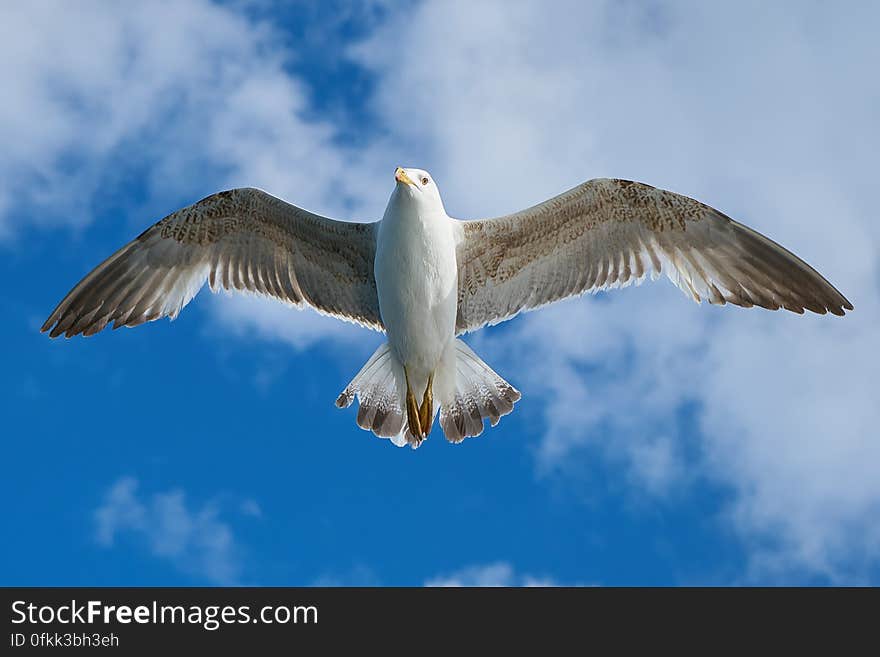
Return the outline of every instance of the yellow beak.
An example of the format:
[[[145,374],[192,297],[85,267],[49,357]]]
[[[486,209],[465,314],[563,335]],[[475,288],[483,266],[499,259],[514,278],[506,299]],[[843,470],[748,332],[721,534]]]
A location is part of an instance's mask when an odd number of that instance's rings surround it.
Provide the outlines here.
[[[395,178],[398,182],[410,185],[415,186],[415,184],[407,175],[405,171],[401,167],[397,167],[395,174]]]

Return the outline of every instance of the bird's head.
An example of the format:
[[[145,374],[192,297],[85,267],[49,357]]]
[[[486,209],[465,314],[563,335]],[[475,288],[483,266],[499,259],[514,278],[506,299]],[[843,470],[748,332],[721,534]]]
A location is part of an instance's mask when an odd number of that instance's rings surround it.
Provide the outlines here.
[[[431,175],[427,172],[421,169],[397,167],[394,174],[396,182],[395,194],[403,200],[413,203],[421,209],[444,211],[439,191]]]

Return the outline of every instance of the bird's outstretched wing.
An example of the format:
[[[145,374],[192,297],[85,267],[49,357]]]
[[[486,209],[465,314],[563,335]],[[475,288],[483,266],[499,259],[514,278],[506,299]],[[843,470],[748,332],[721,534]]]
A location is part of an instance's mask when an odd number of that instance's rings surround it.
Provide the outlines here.
[[[257,189],[243,188],[217,193],[166,217],[104,261],[71,290],[43,324],[41,331],[50,331],[50,337],[96,334],[112,322],[115,326],[134,326],[166,316],[174,318],[208,281],[213,292],[220,288],[254,292],[300,307],[309,305],[321,312],[383,331],[373,271],[375,248],[375,224],[341,222],[315,215]]]
[[[806,263],[773,241],[696,200],[640,183],[615,179],[594,179],[527,210],[494,219],[458,222],[458,334],[509,319],[518,313],[574,295],[641,282],[648,273],[655,277],[662,271],[695,302],[706,299],[715,304],[731,303],[745,307],[758,306],[775,310],[781,308],[802,314],[805,310],[840,315],[854,307],[832,285]]]

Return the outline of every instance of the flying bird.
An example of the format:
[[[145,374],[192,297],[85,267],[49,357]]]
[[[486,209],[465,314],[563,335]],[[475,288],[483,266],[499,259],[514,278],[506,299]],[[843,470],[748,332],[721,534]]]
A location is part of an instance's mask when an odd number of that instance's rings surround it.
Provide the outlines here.
[[[213,292],[222,289],[262,294],[298,308],[306,307],[386,333],[387,337],[335,401],[342,409],[358,399],[357,425],[397,444],[417,447],[430,434],[436,415],[447,439],[455,443],[482,432],[487,418],[494,427],[522,395],[484,362],[458,336],[564,298],[655,279],[663,273],[694,301],[840,315],[854,307],[821,275],[785,248],[699,201],[635,181],[596,178],[524,211],[491,219],[460,221],[447,216],[435,180],[425,170],[397,167],[393,192],[381,221],[370,223],[343,222],[316,215],[255,188],[243,188],[220,192],[165,217],[101,263],[69,292],[41,327],[51,336],[93,335],[112,323],[114,328],[137,325],[164,317],[174,318],[207,282]]]

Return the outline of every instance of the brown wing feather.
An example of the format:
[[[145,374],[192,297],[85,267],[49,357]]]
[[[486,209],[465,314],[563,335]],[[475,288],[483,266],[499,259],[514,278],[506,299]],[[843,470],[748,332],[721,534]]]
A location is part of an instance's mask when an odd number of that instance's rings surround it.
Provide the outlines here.
[[[256,189],[244,188],[217,193],[167,216],[104,261],[75,286],[46,320],[41,330],[50,332],[50,337],[95,334],[112,322],[114,326],[134,326],[166,316],[174,318],[208,280],[213,291],[222,288],[263,294],[298,307],[309,305],[321,312],[383,331],[373,271],[375,251],[374,224],[340,222],[315,215]]]
[[[693,199],[636,182],[614,179],[595,179],[523,212],[493,219],[461,222],[457,254],[459,274],[457,331],[461,333],[506,320],[520,312],[578,294],[641,282],[646,275],[658,276],[662,271],[696,302],[707,299],[710,303],[760,307],[841,315],[854,307],[826,280],[802,260],[768,238]]]

